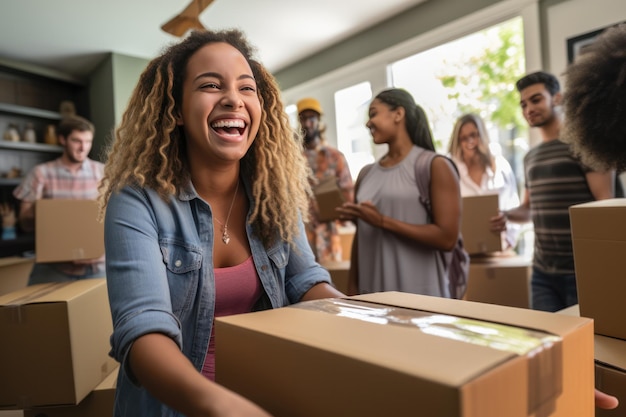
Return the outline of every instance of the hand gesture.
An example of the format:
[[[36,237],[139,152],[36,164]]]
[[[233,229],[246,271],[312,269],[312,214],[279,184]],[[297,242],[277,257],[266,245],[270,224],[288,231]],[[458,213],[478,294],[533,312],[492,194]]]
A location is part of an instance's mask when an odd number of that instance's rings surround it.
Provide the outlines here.
[[[383,216],[374,204],[369,201],[367,201],[360,203],[344,203],[341,208],[336,209],[340,212],[340,220],[350,220],[361,219],[376,227],[382,227],[383,223]]]

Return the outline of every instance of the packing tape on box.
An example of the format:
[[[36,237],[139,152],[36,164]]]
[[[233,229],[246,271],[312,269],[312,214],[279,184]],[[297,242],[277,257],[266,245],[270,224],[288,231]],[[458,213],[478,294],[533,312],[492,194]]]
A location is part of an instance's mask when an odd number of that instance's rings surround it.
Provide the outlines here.
[[[19,324],[23,322],[22,313],[22,306],[71,284],[71,282],[56,282],[54,283],[37,284],[37,288],[25,295],[14,299],[4,305],[2,309],[9,318],[10,321]]]
[[[343,317],[384,325],[395,325],[413,327],[426,334],[481,346],[528,357],[529,392],[528,405],[529,412],[533,412],[543,404],[557,397],[562,391],[562,339],[558,336],[541,331],[474,319],[368,302],[336,298],[307,301],[292,305],[291,308],[298,308],[328,313]]]

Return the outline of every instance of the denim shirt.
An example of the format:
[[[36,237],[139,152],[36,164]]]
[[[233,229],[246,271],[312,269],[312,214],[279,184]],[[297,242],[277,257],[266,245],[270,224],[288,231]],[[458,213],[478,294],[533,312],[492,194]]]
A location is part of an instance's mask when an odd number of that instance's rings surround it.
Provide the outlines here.
[[[134,417],[183,416],[157,400],[138,384],[130,371],[127,359],[130,347],[135,339],[149,333],[160,333],[171,337],[200,372],[205,358],[214,319],[215,295],[212,249],[215,237],[210,206],[199,197],[190,183],[186,189],[164,201],[154,190],[128,186],[112,195],[107,207],[105,219],[105,238],[107,282],[114,329],[111,339],[111,354],[121,365],[117,386],[114,416]],[[279,240],[272,246],[266,248],[248,223],[246,231],[256,269],[263,287],[263,293],[255,309],[279,308],[299,301],[304,294],[317,283],[331,281],[328,272],[315,262],[301,222],[295,251],[285,242]],[[249,183],[244,181],[251,208],[248,217],[253,207]]]

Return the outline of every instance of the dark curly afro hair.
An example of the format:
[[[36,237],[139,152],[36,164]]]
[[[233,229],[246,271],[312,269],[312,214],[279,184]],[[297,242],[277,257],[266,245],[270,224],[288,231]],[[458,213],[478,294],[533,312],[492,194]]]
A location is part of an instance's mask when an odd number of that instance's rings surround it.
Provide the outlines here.
[[[606,29],[592,44],[583,49],[575,61],[565,71],[566,80],[564,97],[565,121],[562,138],[571,144],[575,153],[588,165],[600,170],[616,169],[622,172],[626,167],[626,23]]]

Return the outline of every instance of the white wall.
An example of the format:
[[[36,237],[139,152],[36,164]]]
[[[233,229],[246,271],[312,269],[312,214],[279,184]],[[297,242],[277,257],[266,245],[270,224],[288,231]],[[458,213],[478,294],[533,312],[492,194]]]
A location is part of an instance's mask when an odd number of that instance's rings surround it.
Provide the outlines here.
[[[548,8],[547,15],[548,38],[547,43],[549,50],[549,62],[545,63],[548,70],[559,77],[562,82],[562,75],[567,65],[567,39],[579,35],[609,26],[622,21],[626,21],[626,0],[570,0]]]

